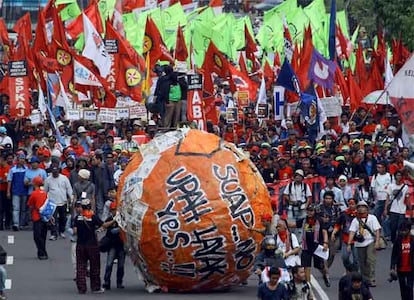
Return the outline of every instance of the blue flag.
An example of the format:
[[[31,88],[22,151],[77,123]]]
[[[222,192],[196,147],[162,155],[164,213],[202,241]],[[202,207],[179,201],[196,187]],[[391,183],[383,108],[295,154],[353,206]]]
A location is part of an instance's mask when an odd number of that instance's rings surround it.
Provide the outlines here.
[[[302,117],[306,120],[306,126],[309,137],[309,139],[313,145],[318,134],[319,124],[318,101],[316,96],[305,93],[301,94],[299,107],[301,112]]]
[[[292,68],[292,67],[288,60],[285,58],[284,62],[282,66],[275,85],[279,85],[289,90],[298,93],[296,94],[300,94],[300,87],[298,79]]]
[[[336,42],[336,0],[332,0],[331,3],[330,17],[329,32],[329,45],[328,43],[329,54],[330,60],[333,61],[335,60]]]

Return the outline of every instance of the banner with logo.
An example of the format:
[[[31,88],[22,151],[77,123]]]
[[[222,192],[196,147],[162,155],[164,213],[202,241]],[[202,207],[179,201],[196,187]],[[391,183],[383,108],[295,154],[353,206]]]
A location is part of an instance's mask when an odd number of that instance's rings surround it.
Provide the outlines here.
[[[20,118],[29,116],[31,113],[30,97],[29,88],[29,79],[28,74],[27,61],[10,61],[8,66],[9,72],[9,77],[8,82],[9,86],[10,106],[10,116],[13,118]]]

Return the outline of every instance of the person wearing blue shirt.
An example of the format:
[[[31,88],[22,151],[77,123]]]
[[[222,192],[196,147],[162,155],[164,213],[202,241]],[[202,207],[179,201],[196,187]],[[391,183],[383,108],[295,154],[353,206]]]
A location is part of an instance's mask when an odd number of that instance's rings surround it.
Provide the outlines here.
[[[28,190],[27,196],[31,196],[30,195],[33,191],[33,185],[32,181],[34,177],[40,176],[44,181],[47,177],[47,174],[45,170],[39,168],[40,161],[38,157],[37,156],[33,156],[30,160],[30,162],[31,168],[27,169],[25,175],[24,180],[24,184],[27,186]]]
[[[7,176],[8,187],[7,188],[7,198],[12,199],[13,213],[13,230],[18,231],[20,226],[24,226],[28,221],[28,214],[26,200],[27,202],[27,188],[24,182],[25,175],[27,168],[25,165],[26,161],[26,156],[22,153],[17,156],[17,164],[11,168]]]
[[[283,283],[279,282],[281,275],[279,268],[271,267],[269,271],[269,278],[270,278],[269,282],[264,283],[260,284],[258,289],[257,296],[258,300],[288,300],[289,296],[288,291],[286,287]]]

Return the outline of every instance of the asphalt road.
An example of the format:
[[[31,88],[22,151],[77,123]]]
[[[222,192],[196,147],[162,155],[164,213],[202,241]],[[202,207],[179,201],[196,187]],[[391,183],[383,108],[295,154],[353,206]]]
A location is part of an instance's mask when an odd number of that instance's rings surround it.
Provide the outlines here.
[[[89,292],[85,295],[79,295],[73,280],[74,275],[70,258],[70,241],[62,239],[55,241],[47,241],[47,248],[49,255],[49,260],[41,261],[37,259],[31,231],[14,232],[10,231],[0,231],[0,244],[7,250],[9,258],[6,267],[9,279],[7,284],[9,288],[6,292],[8,299],[19,300],[45,300],[88,299],[139,299],[144,297],[148,299],[192,299],[196,296],[198,300],[217,299],[236,300],[245,299],[256,299],[257,278],[253,276],[249,278],[248,286],[236,287],[230,291],[222,293],[184,294],[148,294],[144,288],[143,283],[138,280],[132,265],[128,259],[126,263],[125,289],[121,290],[114,288],[102,294],[93,294]],[[374,300],[400,299],[398,283],[388,283],[387,280],[389,267],[390,249],[378,253],[377,268],[377,287],[372,289]],[[339,253],[331,269],[332,286],[328,289],[324,286],[321,276],[317,271],[312,273],[318,281],[320,288],[316,294],[317,299],[337,299],[337,293],[338,281],[344,272]],[[101,260],[103,266],[107,257],[102,253]],[[102,265],[101,272],[103,278],[103,269]],[[116,281],[113,276],[112,282]]]

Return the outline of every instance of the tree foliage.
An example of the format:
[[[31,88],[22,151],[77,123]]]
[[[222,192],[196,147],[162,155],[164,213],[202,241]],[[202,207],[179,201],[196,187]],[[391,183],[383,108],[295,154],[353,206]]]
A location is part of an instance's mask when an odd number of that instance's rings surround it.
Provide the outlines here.
[[[373,35],[377,34],[379,27],[385,30],[387,40],[394,38],[398,39],[401,35],[404,44],[413,50],[414,46],[414,4],[412,1],[404,0],[396,0],[392,1],[388,0],[347,0],[348,8],[348,15],[352,24],[358,24],[365,27],[369,33]]]

